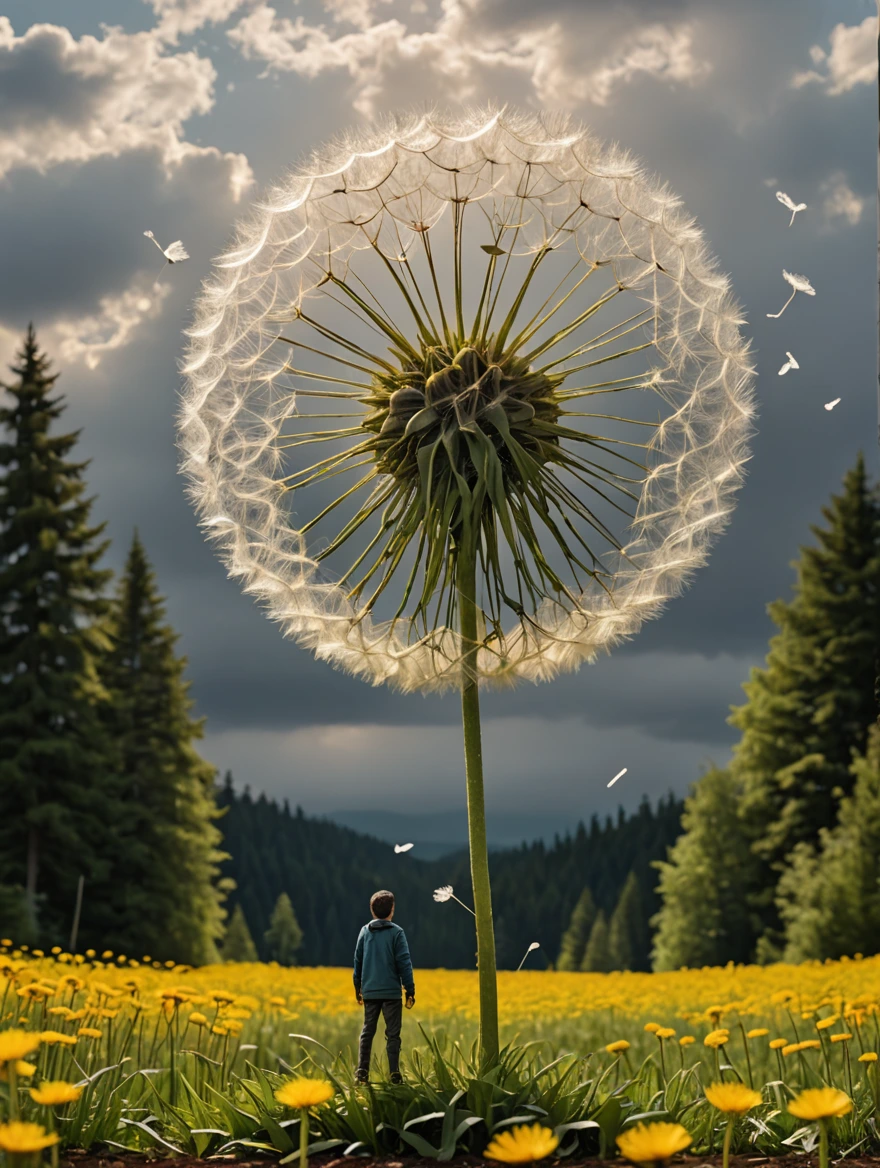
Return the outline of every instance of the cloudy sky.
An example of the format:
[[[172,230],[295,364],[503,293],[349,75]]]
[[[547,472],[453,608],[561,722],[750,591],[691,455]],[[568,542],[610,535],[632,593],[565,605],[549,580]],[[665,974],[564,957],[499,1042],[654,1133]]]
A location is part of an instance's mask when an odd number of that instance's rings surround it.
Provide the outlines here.
[[[238,0],[0,0],[0,359],[6,366],[29,319],[62,372],[70,427],[80,427],[98,516],[108,522],[117,567],[135,525],[148,547],[187,655],[199,710],[208,717],[205,754],[255,789],[288,796],[312,813],[357,808],[445,811],[463,804],[462,764],[456,700],[399,696],[346,678],[282,639],[204,545],[177,476],[174,425],[183,337],[194,297],[238,218],[261,188],[337,130],[403,107],[492,100],[577,113],[602,137],[628,147],[674,188],[700,222],[746,311],[758,367],[758,435],[734,520],[690,590],[613,657],[550,684],[485,698],[488,810],[532,816],[536,831],[672,788],[683,793],[708,762],[725,763],[734,737],[725,720],[773,630],[764,607],[791,588],[791,561],[860,448],[876,475],[876,8],[869,0],[541,0]],[[161,256],[142,234],[148,228],[164,243],[181,238],[193,258],[155,281]],[[809,276],[818,295],[797,297],[781,320],[767,319],[787,298],[782,268]],[[778,189],[809,205],[790,229]],[[801,369],[779,378],[786,349],[794,353]],[[624,765],[628,774],[608,793],[606,783]]]

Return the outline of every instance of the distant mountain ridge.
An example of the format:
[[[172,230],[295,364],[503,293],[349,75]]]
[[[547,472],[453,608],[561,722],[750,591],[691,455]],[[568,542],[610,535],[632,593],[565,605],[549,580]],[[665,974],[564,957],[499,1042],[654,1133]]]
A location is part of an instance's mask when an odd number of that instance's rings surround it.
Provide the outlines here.
[[[406,930],[415,965],[425,968],[474,968],[473,920],[456,902],[434,903],[433,889],[451,883],[465,904],[470,900],[469,859],[465,848],[436,859],[410,852],[395,855],[391,842],[411,842],[376,838],[328,819],[306,816],[301,809],[236,790],[229,774],[217,794],[224,850],[232,856],[223,866],[223,875],[236,881],[228,908],[240,904],[261,957],[269,956],[264,938],[277,897],[286,891],[305,935],[298,959],[303,965],[347,965],[351,961],[357,933],[369,916],[369,896],[379,888],[390,887],[397,898],[396,919]],[[647,800],[629,817],[621,809],[615,820],[594,818],[548,845],[542,839],[516,847],[493,849],[490,863],[499,968],[516,968],[529,943],[538,939],[542,948],[528,958],[531,966],[541,968],[556,960],[562,934],[584,886],[589,887],[597,905],[609,915],[631,870],[637,877],[646,922],[657,911],[655,859],[663,859],[680,832],[681,801],[670,795],[652,807]],[[649,968],[648,952],[636,955],[636,968]]]
[[[467,813],[463,810],[411,813],[376,810],[343,810],[324,813],[322,818],[392,844],[413,842],[420,858],[432,859],[467,848]],[[540,839],[549,844],[554,836],[577,827],[565,815],[531,815],[489,810],[488,816],[489,850],[500,850],[533,843]]]

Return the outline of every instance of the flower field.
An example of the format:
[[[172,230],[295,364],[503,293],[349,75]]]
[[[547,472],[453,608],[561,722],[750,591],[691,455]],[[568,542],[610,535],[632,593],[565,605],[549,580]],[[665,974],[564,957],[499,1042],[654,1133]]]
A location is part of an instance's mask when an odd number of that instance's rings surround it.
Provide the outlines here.
[[[249,1154],[256,1148],[293,1157],[300,1143],[300,1117],[274,1096],[291,1076],[325,1076],[335,1088],[332,1100],[310,1112],[307,1140],[311,1152],[330,1147],[355,1153],[410,1151],[446,1158],[456,1149],[480,1152],[511,1124],[539,1121],[560,1139],[553,1155],[614,1154],[618,1140],[646,1121],[684,1126],[696,1152],[718,1152],[726,1139],[733,1150],[772,1154],[815,1149],[826,1136],[834,1153],[880,1151],[876,1125],[880,1039],[880,957],[802,966],[734,967],[657,974],[501,973],[498,980],[503,1044],[508,1044],[499,1067],[481,1074],[474,1061],[477,1009],[477,974],[463,971],[416,971],[416,1007],[404,1017],[402,1087],[386,1083],[381,1028],[374,1049],[373,1080],[368,1088],[354,1087],[352,1059],[361,1020],[349,969],[233,964],[195,969],[121,957],[30,953],[5,946],[0,962],[3,1132],[11,1120],[41,1126],[40,1138],[73,1147],[109,1146],[200,1155]],[[803,1090],[832,1086],[852,1101],[852,1109],[827,1120],[798,1118],[788,1106]],[[744,1085],[748,1108],[726,1115],[711,1085],[720,1082]]]

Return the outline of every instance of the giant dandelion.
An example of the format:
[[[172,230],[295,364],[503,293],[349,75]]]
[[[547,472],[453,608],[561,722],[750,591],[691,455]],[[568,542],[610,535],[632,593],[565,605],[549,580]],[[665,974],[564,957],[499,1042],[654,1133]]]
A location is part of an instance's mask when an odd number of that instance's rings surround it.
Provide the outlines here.
[[[617,147],[606,147],[575,121],[485,108],[456,116],[407,116],[338,139],[266,193],[201,291],[190,336],[179,430],[184,469],[203,528],[215,541],[229,570],[292,638],[338,668],[403,691],[460,691],[479,978],[481,1051],[488,1062],[498,1053],[497,993],[483,790],[478,686],[549,679],[611,650],[682,589],[732,510],[752,427],[752,369],[740,309],[680,200]]]

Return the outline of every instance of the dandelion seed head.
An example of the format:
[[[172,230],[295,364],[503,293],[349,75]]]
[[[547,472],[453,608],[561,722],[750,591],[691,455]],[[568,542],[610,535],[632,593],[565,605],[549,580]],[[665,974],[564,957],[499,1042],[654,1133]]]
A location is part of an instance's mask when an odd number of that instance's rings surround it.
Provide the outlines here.
[[[394,851],[396,854],[403,853],[407,852],[413,848],[414,845],[411,841],[410,843],[400,844],[394,844]]]
[[[434,891],[433,896],[434,901],[438,903],[444,903],[453,897],[453,886],[447,885],[439,888]]]
[[[824,407],[826,411],[831,411],[842,399],[839,397],[835,399],[828,403],[825,403]]]
[[[487,682],[542,681],[591,661],[631,636],[687,584],[728,519],[743,473],[754,412],[750,347],[739,332],[742,316],[695,223],[665,184],[647,176],[628,152],[604,145],[575,120],[488,108],[448,117],[431,112],[344,134],[268,191],[244,220],[197,302],[178,429],[190,496],[200,516],[228,515],[230,523],[210,529],[229,570],[292,638],[338,668],[399,689],[443,691],[460,684],[463,649],[447,564],[455,562],[466,494],[472,497],[485,556],[478,673]],[[615,377],[618,359],[628,374],[619,392],[654,398],[663,417],[615,433],[614,397],[566,398],[569,389]],[[586,424],[599,432],[618,510],[594,525],[596,471],[571,464]],[[490,327],[470,331],[484,271],[489,287],[484,315],[506,264],[522,288],[528,271],[539,273],[506,330],[512,299],[502,294]],[[477,262],[476,295],[459,312],[451,294],[457,216],[474,232],[463,263]],[[568,268],[583,284],[547,326],[537,325],[546,293]],[[547,508],[532,515],[540,554],[519,555],[534,481],[546,492]],[[358,559],[384,514],[390,525],[375,566]],[[316,535],[337,482],[340,492],[335,533]],[[315,416],[333,415],[300,443],[309,402]],[[427,249],[436,257],[437,299],[427,271]],[[568,343],[540,348],[569,325]],[[624,333],[623,296],[637,322]],[[578,527],[580,543],[561,535],[570,521]],[[350,426],[339,464],[336,436]]]

